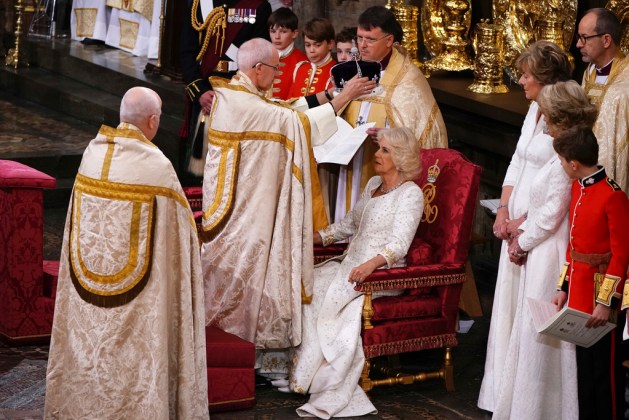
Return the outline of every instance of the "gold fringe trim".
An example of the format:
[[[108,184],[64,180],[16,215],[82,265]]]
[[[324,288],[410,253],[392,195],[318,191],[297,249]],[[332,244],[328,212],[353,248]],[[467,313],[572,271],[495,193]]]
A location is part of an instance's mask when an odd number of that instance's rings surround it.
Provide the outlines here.
[[[430,287],[451,285],[465,282],[466,278],[466,272],[461,273],[442,275],[427,276],[414,278],[402,279],[393,279],[370,281],[366,281],[361,283],[357,283],[355,287],[355,291],[368,292],[373,292],[396,289],[410,289],[424,287]]]
[[[366,345],[363,347],[366,359],[368,359],[379,356],[396,354],[423,350],[428,349],[433,349],[447,347],[453,347],[459,344],[455,333],[450,333],[441,335],[425,337],[421,337],[412,339],[387,343],[371,345]]]

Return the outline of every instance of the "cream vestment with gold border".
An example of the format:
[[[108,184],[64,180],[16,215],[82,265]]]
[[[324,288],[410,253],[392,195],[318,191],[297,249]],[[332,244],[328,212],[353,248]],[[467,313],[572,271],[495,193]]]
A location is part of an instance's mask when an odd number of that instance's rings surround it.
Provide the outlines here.
[[[369,122],[376,122],[375,127],[407,127],[412,131],[422,148],[448,148],[448,141],[446,129],[441,113],[426,79],[419,69],[414,65],[409,57],[394,47],[390,60],[383,74],[380,83],[382,90],[381,94],[369,96],[350,102],[343,113],[343,117],[352,127]],[[347,166],[342,166],[339,176],[339,184],[337,193],[335,221],[340,221],[356,202],[368,180],[375,174],[373,168],[373,157],[377,147],[371,140],[367,139],[357,154]]]
[[[206,363],[203,302],[203,287],[196,229],[191,211],[170,161],[134,125],[122,124],[116,129],[102,125],[97,137],[87,146],[76,178],[65,227],[48,365],[45,410],[44,418],[155,419],[204,419],[208,417]]]
[[[616,181],[625,193],[629,194],[629,58],[620,52],[613,62],[611,71],[605,84],[596,83],[596,77],[594,65],[590,65],[584,74],[583,86],[589,98],[599,109],[599,115],[593,130],[599,143],[599,163],[604,166],[608,176]]]
[[[257,349],[281,349],[299,345],[301,338],[301,303],[307,302],[312,293],[313,260],[312,251],[313,218],[312,214],[311,181],[316,178],[316,169],[311,166],[312,158],[311,146],[326,140],[337,128],[332,107],[325,105],[300,113],[287,106],[266,99],[245,74],[240,71],[229,83],[226,79],[212,78],[215,95],[210,118],[209,140],[203,182],[202,261],[205,283],[206,321],[255,344]]]

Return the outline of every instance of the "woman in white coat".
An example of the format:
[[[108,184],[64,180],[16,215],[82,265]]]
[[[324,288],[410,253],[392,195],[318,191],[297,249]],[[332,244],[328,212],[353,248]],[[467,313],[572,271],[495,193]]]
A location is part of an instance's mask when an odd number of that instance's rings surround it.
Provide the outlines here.
[[[549,41],[538,41],[525,50],[515,62],[522,74],[520,81],[527,99],[532,101],[523,125],[522,132],[504,180],[499,207],[493,229],[496,236],[503,241],[496,284],[488,343],[484,377],[481,387],[478,405],[482,409],[493,412],[496,418],[502,418],[497,411],[499,407],[506,404],[511,408],[512,400],[511,390],[505,388],[504,379],[513,372],[506,371],[507,358],[512,339],[517,310],[522,299],[521,283],[524,277],[524,270],[521,263],[515,264],[510,261],[508,250],[511,240],[510,232],[517,231],[517,226],[525,221],[531,204],[531,189],[541,172],[556,155],[552,147],[552,138],[548,133],[548,127],[536,101],[541,89],[545,86],[569,79],[572,69],[567,57],[559,47]],[[547,179],[548,184],[557,182],[559,190],[569,193],[569,182],[561,179]],[[528,415],[528,409],[519,413],[527,418],[536,418]],[[555,276],[537,281],[555,282]],[[520,398],[527,399],[532,396],[524,394]],[[560,213],[568,211],[564,209],[555,209]],[[537,370],[536,366],[531,366],[530,370]],[[540,390],[534,390],[536,396]],[[557,404],[563,404],[560,398]],[[569,205],[569,195],[566,199]]]

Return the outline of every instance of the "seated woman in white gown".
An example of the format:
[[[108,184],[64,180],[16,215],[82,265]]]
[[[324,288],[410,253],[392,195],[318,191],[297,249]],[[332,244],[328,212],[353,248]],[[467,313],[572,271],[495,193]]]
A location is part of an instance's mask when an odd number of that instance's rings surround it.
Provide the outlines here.
[[[321,418],[357,416],[378,412],[358,384],[365,360],[360,335],[363,294],[354,290],[354,283],[362,281],[377,268],[389,268],[405,265],[405,256],[418,227],[423,211],[423,193],[414,180],[419,176],[421,162],[418,143],[408,128],[394,128],[378,131],[378,147],[374,161],[376,176],[370,179],[360,199],[343,220],[315,233],[313,243],[327,245],[337,241],[353,237],[345,253],[340,257],[329,260],[315,267],[313,299],[310,305],[303,305],[302,344],[295,349],[289,379],[290,391],[311,395],[309,402],[296,410],[300,416],[316,416]]]

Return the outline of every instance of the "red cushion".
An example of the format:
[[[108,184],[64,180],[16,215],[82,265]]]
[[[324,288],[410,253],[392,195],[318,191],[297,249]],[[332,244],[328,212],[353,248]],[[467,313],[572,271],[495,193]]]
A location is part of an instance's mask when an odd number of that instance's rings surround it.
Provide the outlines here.
[[[0,187],[11,187],[34,188],[55,188],[56,184],[56,179],[44,173],[34,169],[21,163],[7,160],[0,160]]]
[[[207,367],[233,368],[236,367],[253,369],[255,361],[255,349],[254,344],[233,335],[213,326],[206,326],[206,345]]]
[[[413,295],[406,295],[374,299],[372,303],[374,311],[373,321],[385,320],[390,321],[400,319],[423,317],[433,317],[441,315],[442,307],[441,297],[436,293],[432,292],[421,296]]]
[[[254,371],[253,368],[214,368],[210,367],[207,369],[208,385],[208,404],[210,413],[233,410],[238,410],[250,408],[254,406],[256,402],[254,397],[255,387]]]
[[[59,269],[59,261],[45,260],[43,262],[43,295],[54,299],[56,296],[56,292],[58,279]]]
[[[433,263],[432,256],[432,246],[421,238],[415,237],[412,242],[410,246],[409,250],[406,256],[407,265],[413,265],[411,266],[421,265],[425,265]]]

